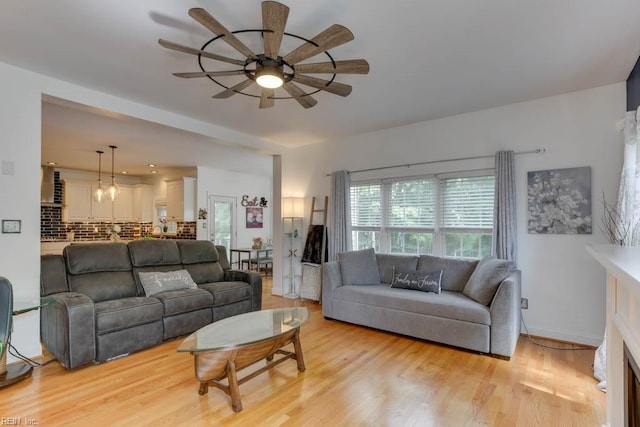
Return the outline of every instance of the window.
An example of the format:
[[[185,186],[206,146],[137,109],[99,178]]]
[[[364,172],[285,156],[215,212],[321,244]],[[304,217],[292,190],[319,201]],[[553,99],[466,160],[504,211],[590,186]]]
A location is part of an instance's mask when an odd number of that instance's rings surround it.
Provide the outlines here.
[[[432,254],[442,256],[480,258],[491,253],[493,222],[494,176],[462,176],[444,178],[428,177],[416,179],[391,180],[375,183],[353,183],[351,187],[351,213],[353,248],[358,249],[372,247],[377,251],[394,253]]]

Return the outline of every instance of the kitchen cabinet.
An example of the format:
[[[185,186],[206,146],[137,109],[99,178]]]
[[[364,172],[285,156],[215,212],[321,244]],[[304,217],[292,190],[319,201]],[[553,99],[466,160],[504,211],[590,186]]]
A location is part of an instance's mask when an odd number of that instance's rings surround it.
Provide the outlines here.
[[[133,186],[133,220],[141,222],[153,222],[153,188],[151,185],[143,184],[138,184]]]
[[[184,177],[180,179],[166,181],[167,187],[167,218],[171,221],[195,221],[196,199],[196,178]]]
[[[93,194],[97,185],[91,182],[85,181],[64,180],[64,199],[63,220],[68,222],[94,220],[100,221],[105,220],[111,220],[113,213],[113,208],[112,203],[105,201],[101,203],[94,202]]]
[[[134,200],[136,195],[134,186],[126,185],[119,185],[120,191],[119,197],[113,203],[109,201],[105,200],[100,203],[95,201],[93,195],[97,187],[97,183],[88,181],[64,180],[64,201],[63,220],[67,222],[80,221],[127,221],[136,220],[136,216],[134,212]]]
[[[119,197],[113,203],[113,216],[114,220],[119,221],[129,221],[133,219],[133,205],[134,191],[133,187],[123,185],[119,185],[120,191]]]

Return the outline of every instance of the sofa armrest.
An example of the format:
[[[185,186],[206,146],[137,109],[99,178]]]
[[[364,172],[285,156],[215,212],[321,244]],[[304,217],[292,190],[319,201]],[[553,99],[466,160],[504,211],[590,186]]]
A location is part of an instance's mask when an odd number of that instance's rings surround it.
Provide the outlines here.
[[[492,302],[490,306],[491,324],[491,353],[495,355],[502,356],[509,358],[513,355],[520,334],[521,314],[521,274],[520,270],[516,270],[500,284]]]
[[[323,263],[322,286],[322,307],[323,315],[330,318],[332,314],[333,291],[338,287],[342,286],[342,280],[340,266],[337,261]]]
[[[52,303],[42,307],[40,316],[41,328],[41,340],[46,349],[58,359],[65,368],[71,369],[94,361],[96,356],[95,329],[95,314],[93,301],[85,295],[73,292],[63,292],[47,296],[52,300]]]
[[[224,281],[240,281],[248,283],[252,286],[252,311],[259,311],[262,307],[262,278],[260,274],[256,272],[240,270],[225,270],[224,275]]]

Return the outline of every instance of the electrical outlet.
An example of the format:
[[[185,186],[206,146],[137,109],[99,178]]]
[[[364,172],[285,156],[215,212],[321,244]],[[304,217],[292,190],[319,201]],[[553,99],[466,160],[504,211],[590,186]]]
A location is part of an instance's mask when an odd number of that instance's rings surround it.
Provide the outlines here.
[[[521,309],[528,309],[528,298],[521,298]]]

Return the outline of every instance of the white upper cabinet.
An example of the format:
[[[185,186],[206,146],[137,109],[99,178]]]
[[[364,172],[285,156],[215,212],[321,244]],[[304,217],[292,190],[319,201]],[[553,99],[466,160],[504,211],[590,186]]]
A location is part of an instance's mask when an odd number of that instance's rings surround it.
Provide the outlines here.
[[[184,177],[182,179],[170,180],[166,181],[167,187],[167,218],[172,221],[195,221],[196,197],[196,178]]]
[[[143,222],[153,222],[153,188],[151,185],[143,184],[138,184],[133,186],[133,220]]]

